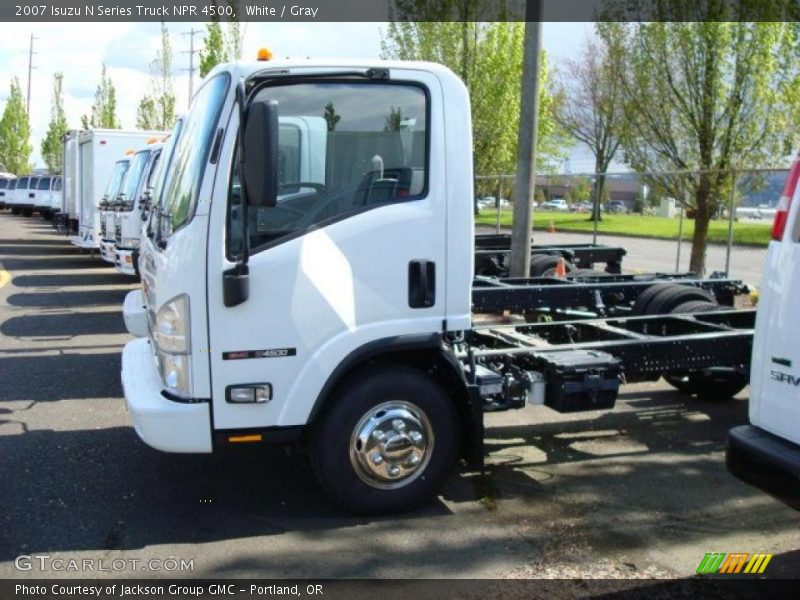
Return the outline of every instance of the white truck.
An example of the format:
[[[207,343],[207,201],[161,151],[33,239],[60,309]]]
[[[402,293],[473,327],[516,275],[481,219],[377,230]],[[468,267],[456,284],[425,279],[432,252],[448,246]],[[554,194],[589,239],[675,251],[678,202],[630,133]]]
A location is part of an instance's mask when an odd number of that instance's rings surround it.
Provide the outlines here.
[[[726,456],[729,469],[744,480],[765,488],[800,508],[800,320],[797,313],[800,286],[800,154],[795,159],[786,180],[773,222],[772,239],[769,244],[757,312],[750,377],[749,424],[736,427],[730,431]]]
[[[76,188],[76,211],[78,222],[77,234],[71,238],[71,242],[78,247],[93,250],[99,248],[100,218],[100,205],[115,163],[130,148],[139,146],[149,138],[163,134],[153,131],[131,131],[99,129],[78,132],[78,182]],[[65,142],[65,160],[71,157],[67,156],[66,147],[71,138],[69,134]],[[65,163],[65,172],[70,168]],[[68,199],[73,191],[68,190]]]
[[[67,234],[78,234],[79,228],[80,169],[80,150],[79,141],[81,130],[70,130],[62,137],[63,176],[62,209],[56,220],[56,226]]]
[[[50,192],[50,215],[54,222],[62,212],[63,208],[63,178],[60,174],[52,177]]]
[[[306,60],[227,64],[214,68],[195,95],[140,249],[142,288],[126,296],[123,313],[128,330],[138,338],[124,346],[121,375],[127,405],[136,433],[148,444],[163,451],[204,453],[232,443],[301,444],[308,448],[317,479],[334,500],[362,513],[411,509],[437,492],[461,456],[477,468],[483,464],[483,413],[543,403],[559,412],[613,408],[623,368],[627,382],[670,375],[672,384],[693,394],[729,397],[745,387],[754,313],[720,307],[705,286],[731,291],[733,283],[679,277],[654,285],[658,279],[579,269],[573,278],[553,278],[547,274],[572,248],[545,248],[535,264],[544,277],[520,280],[476,276],[478,260],[502,274],[507,247],[501,235],[475,241],[473,215],[472,138],[469,95],[458,77],[441,65],[412,62]],[[560,304],[582,310],[555,314],[553,322],[536,323],[535,311]],[[498,313],[511,309],[519,315],[516,322],[503,324],[475,312]],[[584,247],[577,253],[589,263],[602,248]]]
[[[0,173],[0,209],[6,208],[6,202],[15,187],[14,183],[16,178],[13,174],[7,173]]]
[[[37,178],[31,175],[25,175],[20,177],[16,180],[13,192],[7,201],[7,205],[11,208],[12,214],[18,215],[29,216],[33,215],[33,202],[32,197],[34,192],[31,188]]]
[[[34,189],[31,190],[34,211],[47,218],[51,215],[51,205],[52,197],[51,188],[53,184],[54,176],[48,175],[41,175],[37,181]]]
[[[100,256],[105,262],[114,264],[114,216],[117,196],[124,185],[129,171],[134,151],[129,149],[124,157],[115,163],[105,192],[101,200],[97,216],[99,224],[98,232]]]
[[[112,258],[116,269],[122,273],[134,276],[138,275],[138,254],[142,225],[144,193],[152,186],[154,173],[161,160],[163,149],[163,143],[151,143],[136,152],[131,159],[131,164],[122,187],[117,196],[113,214],[113,254]]]

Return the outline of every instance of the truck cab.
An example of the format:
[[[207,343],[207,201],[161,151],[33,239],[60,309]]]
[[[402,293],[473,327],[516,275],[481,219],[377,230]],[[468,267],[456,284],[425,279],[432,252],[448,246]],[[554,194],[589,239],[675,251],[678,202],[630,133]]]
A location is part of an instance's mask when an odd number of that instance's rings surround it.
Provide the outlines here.
[[[160,160],[163,146],[159,143],[151,143],[135,153],[131,160],[131,164],[122,187],[117,197],[117,201],[113,215],[114,263],[117,270],[125,274],[136,276],[138,272],[138,250],[142,225],[143,199],[144,192],[151,186],[153,174]]]
[[[792,164],[780,198],[773,225],[759,298],[754,336],[750,378],[749,423],[732,429],[728,438],[727,461],[730,470],[741,478],[782,496],[800,507],[800,320],[797,316],[797,308],[800,297],[800,181],[800,153]]]
[[[99,204],[99,245],[101,258],[107,262],[114,264],[114,216],[119,201],[117,196],[124,185],[131,162],[131,157],[127,152],[125,158],[118,160],[112,169],[106,190]]]
[[[31,216],[33,211],[33,204],[29,194],[32,193],[30,189],[31,184],[36,178],[29,175],[26,175],[19,178],[16,182],[14,192],[8,203],[10,206],[13,214],[21,214],[25,216]]]
[[[140,256],[143,291],[125,300],[125,323],[147,323],[146,335],[125,345],[122,378],[129,412],[138,435],[153,447],[170,452],[210,452],[221,445],[250,442],[286,443],[308,436],[321,485],[339,502],[363,511],[404,510],[427,499],[449,474],[459,453],[460,426],[468,399],[461,369],[442,346],[471,325],[470,301],[473,274],[472,151],[469,95],[460,80],[446,68],[430,63],[286,61],[220,65],[208,75],[195,96],[173,156]]]

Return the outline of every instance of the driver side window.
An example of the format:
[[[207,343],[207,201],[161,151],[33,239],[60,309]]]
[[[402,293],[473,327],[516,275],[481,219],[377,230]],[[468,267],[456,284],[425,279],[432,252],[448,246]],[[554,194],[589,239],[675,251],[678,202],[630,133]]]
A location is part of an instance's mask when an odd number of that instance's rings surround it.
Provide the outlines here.
[[[390,203],[410,201],[424,197],[427,191],[427,99],[425,91],[419,86],[410,84],[339,81],[274,85],[258,91],[258,98],[278,102],[279,119],[278,196],[275,207],[252,208],[247,212],[251,251],[289,239],[313,227],[324,226],[342,218]],[[241,253],[241,194],[237,162],[235,158],[228,196],[227,250],[230,257]]]

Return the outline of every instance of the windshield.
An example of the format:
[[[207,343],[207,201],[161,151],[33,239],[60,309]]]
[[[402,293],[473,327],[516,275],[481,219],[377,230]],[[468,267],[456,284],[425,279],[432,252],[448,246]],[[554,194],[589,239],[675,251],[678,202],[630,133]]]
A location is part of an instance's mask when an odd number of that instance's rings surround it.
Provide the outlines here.
[[[44,177],[39,180],[37,189],[40,190],[48,190],[50,189],[51,179],[50,177]]]
[[[37,188],[39,178],[37,177],[35,178],[31,178],[29,181],[28,189],[32,190],[36,190]]]
[[[222,106],[224,102],[230,78],[228,74],[223,73],[206,82],[195,96],[180,137],[176,144],[171,166],[168,171],[161,201],[166,217],[164,224],[168,229],[161,234],[167,236],[190,220],[192,216],[208,159]]]
[[[145,168],[150,155],[150,150],[143,150],[135,154],[131,162],[115,204],[121,205],[123,210],[132,210],[136,199],[135,197]]]
[[[54,180],[52,189],[55,191],[61,191],[62,187],[62,179],[63,178],[59,177]]]
[[[181,117],[176,123],[171,134],[164,144],[163,148],[156,165],[151,173],[149,187],[151,191],[150,197],[152,206],[149,210],[147,229],[147,235],[152,239],[154,232],[158,230],[159,224],[155,222],[160,218],[161,214],[159,208],[164,185],[174,153],[174,151],[183,129],[183,120]]]
[[[424,87],[405,83],[319,82],[267,86],[257,93],[256,99],[277,101],[279,116],[278,147],[278,197],[276,206],[249,211],[250,248],[255,249],[360,212],[392,203],[411,201],[424,197],[427,185],[427,100]],[[241,197],[237,174],[235,169],[229,195],[228,230],[228,255],[235,256],[241,254]]]
[[[115,163],[110,179],[101,203],[101,207],[107,207],[109,203],[114,201],[130,164],[130,160],[123,160]]]
[[[16,189],[17,180],[10,180],[8,184],[8,188],[9,190],[13,190]]]

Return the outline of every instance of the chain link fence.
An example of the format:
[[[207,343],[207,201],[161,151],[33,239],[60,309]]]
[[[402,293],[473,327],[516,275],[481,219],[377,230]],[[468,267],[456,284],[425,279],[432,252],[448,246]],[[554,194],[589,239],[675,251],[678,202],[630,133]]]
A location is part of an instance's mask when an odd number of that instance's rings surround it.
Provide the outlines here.
[[[622,265],[625,272],[698,272],[706,276],[721,275],[741,279],[755,287],[761,285],[762,271],[776,207],[788,169],[732,169],[723,171],[668,171],[644,173],[621,172],[607,173],[602,179],[595,174],[570,173],[537,175],[533,211],[533,238],[536,245],[597,244],[623,247],[628,251]],[[478,233],[510,232],[513,216],[515,175],[476,176],[475,181],[476,226]],[[707,241],[704,254],[694,240],[697,228]],[[704,209],[708,215],[706,234],[702,234]],[[599,211],[600,220],[592,218]]]

